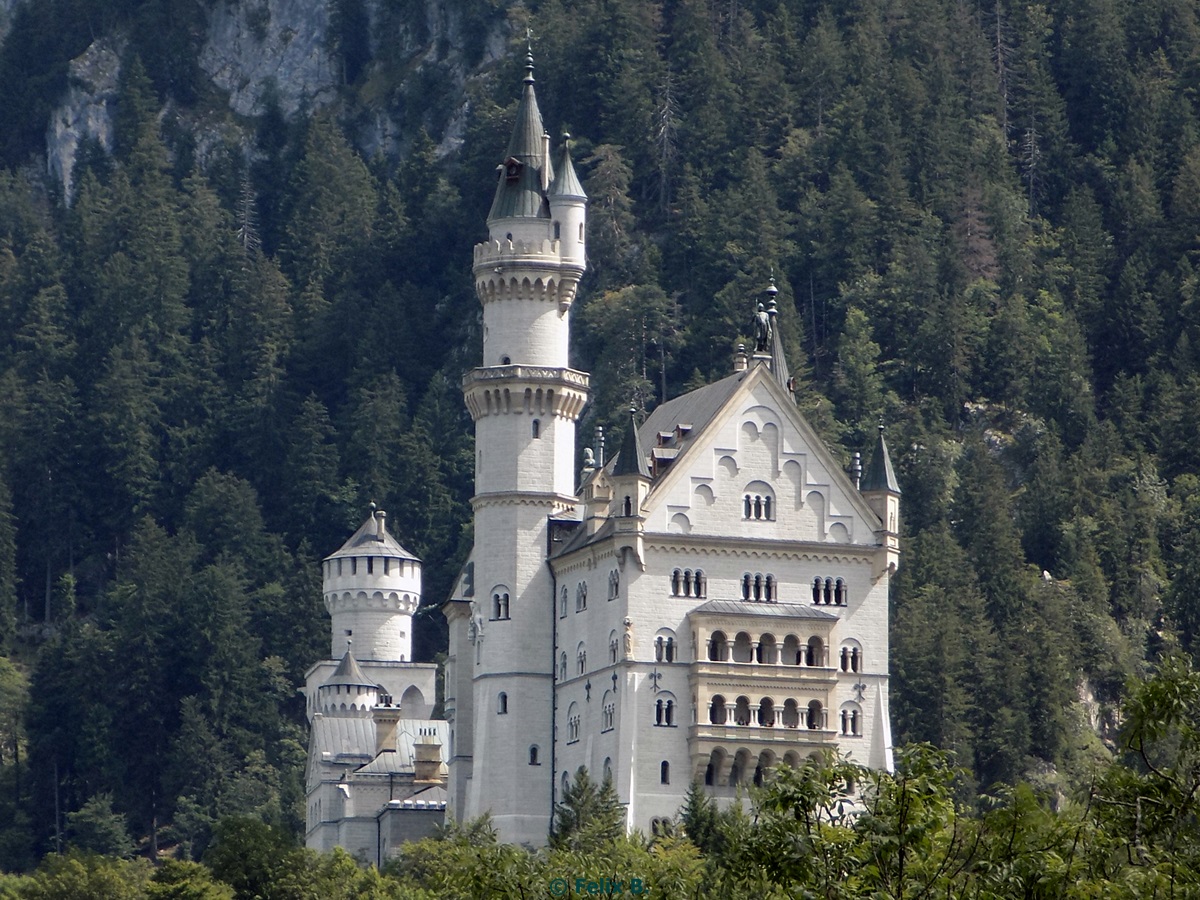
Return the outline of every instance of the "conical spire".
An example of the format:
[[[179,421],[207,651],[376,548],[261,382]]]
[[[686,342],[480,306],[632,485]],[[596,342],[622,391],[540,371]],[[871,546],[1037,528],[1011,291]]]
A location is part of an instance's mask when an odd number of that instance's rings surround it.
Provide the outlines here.
[[[523,82],[524,87],[506,157],[497,170],[498,184],[488,220],[515,217],[550,217],[542,189],[542,167],[549,164],[544,151],[544,128],[534,89],[533,58],[530,52],[526,58],[526,74]]]
[[[612,471],[612,476],[616,477],[633,475],[649,479],[651,477],[646,458],[640,440],[635,414],[635,410],[631,410],[630,422],[623,438],[622,445]]]
[[[565,132],[562,136],[562,147],[558,154],[555,177],[548,191],[549,196],[565,197],[586,200],[587,196],[574,168],[570,152],[570,134]]]
[[[899,495],[901,492],[894,471],[884,436],[884,426],[879,424],[877,444],[868,468],[862,480],[860,491],[864,493],[878,491],[886,491]]]
[[[347,649],[338,666],[328,679],[322,684],[327,685],[349,685],[374,687],[375,683],[367,678],[353,655],[349,641],[347,641]]]
[[[771,339],[771,366],[772,372],[780,385],[789,392],[794,392],[794,387],[785,355],[783,343],[777,319],[778,314],[777,301],[778,290],[773,275],[766,291],[768,298],[767,311],[770,323]]]

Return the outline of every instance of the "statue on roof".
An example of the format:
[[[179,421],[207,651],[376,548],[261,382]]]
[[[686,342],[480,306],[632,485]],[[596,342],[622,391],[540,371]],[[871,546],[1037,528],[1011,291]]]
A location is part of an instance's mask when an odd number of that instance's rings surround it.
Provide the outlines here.
[[[763,304],[758,303],[754,323],[755,345],[755,352],[769,352],[772,333],[772,324]]]

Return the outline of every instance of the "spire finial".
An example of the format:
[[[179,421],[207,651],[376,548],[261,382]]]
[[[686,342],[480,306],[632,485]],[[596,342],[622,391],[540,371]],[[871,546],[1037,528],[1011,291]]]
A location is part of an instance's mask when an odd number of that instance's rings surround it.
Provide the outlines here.
[[[527,26],[527,31],[526,36],[527,42],[526,67],[526,74],[524,79],[524,83],[529,84],[534,84],[534,78],[533,74],[534,66],[534,61],[532,51],[532,28]]]

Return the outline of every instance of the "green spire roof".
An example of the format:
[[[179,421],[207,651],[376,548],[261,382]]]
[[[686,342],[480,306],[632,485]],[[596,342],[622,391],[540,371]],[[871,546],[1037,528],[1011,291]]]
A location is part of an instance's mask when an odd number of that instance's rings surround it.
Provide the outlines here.
[[[338,666],[329,678],[325,681],[323,685],[349,685],[375,687],[375,683],[366,678],[349,647]]]
[[[559,151],[555,177],[548,190],[548,195],[587,200],[587,196],[576,174],[571,157],[569,144],[570,134],[564,134],[561,150]]]
[[[630,475],[651,478],[645,454],[642,447],[635,418],[631,412],[630,423],[625,433],[620,451],[613,464],[611,475],[617,477]]]
[[[530,54],[527,59],[523,93],[518,107],[516,121],[505,159],[497,169],[498,184],[488,220],[513,217],[550,218],[548,206],[542,190],[542,165],[549,163],[543,159],[543,140],[545,132],[534,89],[533,62]]]
[[[860,492],[886,491],[897,494],[901,493],[890,458],[883,432],[883,426],[880,424],[877,444],[869,466],[861,482]]]

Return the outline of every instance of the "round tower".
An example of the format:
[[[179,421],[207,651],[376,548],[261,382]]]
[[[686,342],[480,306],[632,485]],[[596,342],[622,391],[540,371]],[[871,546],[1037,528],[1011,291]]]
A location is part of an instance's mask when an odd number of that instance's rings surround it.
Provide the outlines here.
[[[325,605],[332,619],[331,657],[335,658],[351,635],[364,660],[410,662],[412,655],[412,617],[419,605],[421,593],[421,564],[419,559],[407,551],[386,530],[386,513],[373,505],[369,517],[342,547],[323,561],[323,593]]]
[[[476,456],[474,510],[473,709],[499,712],[475,717],[474,754],[465,811],[466,818],[490,812],[504,841],[544,843],[553,803],[549,767],[513,766],[513,760],[528,757],[530,746],[551,747],[553,695],[553,584],[546,560],[549,518],[575,508],[575,426],[587,399],[588,375],[568,367],[569,311],[585,267],[586,198],[564,144],[555,168],[535,95],[532,60],[528,60],[513,136],[497,171],[496,189],[488,220],[489,239],[475,247],[473,272],[483,311],[483,363],[463,378],[464,397],[475,424]]]

